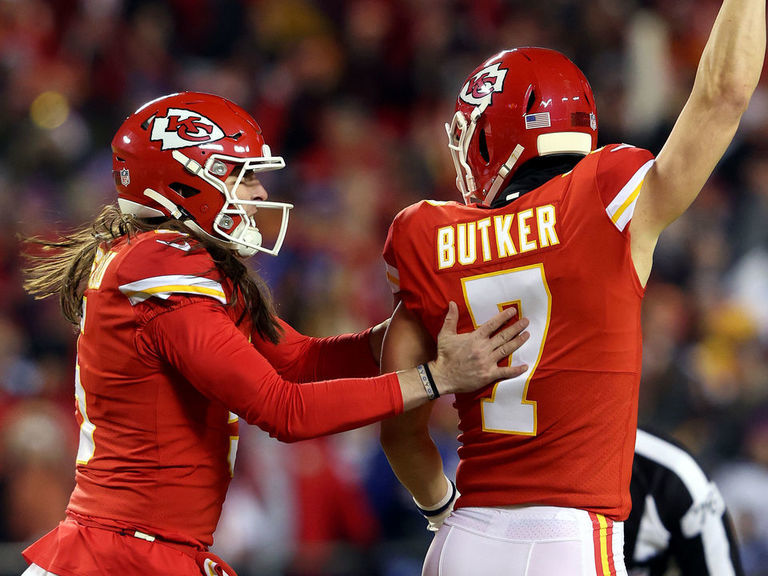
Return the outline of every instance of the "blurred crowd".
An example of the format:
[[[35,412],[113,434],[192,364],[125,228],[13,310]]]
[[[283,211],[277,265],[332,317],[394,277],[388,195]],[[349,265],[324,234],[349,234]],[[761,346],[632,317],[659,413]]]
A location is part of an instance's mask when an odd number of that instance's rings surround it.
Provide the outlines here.
[[[56,301],[33,302],[22,290],[19,235],[43,235],[89,222],[114,195],[109,140],[125,116],[149,99],[181,89],[214,92],[245,106],[259,122],[274,152],[286,158],[287,168],[264,179],[272,198],[295,203],[286,243],[279,257],[257,256],[250,262],[271,284],[281,316],[302,332],[320,336],[361,329],[388,317],[392,304],[380,256],[389,223],[400,209],[422,198],[459,199],[443,126],[452,116],[454,98],[467,74],[485,58],[508,46],[539,45],[562,50],[584,70],[596,93],[601,144],[621,141],[658,151],[688,94],[719,0],[299,0],[0,0],[0,487],[0,576],[21,573],[20,549],[60,521],[72,486],[77,433],[73,412],[74,329],[61,318]],[[718,482],[736,521],[748,575],[768,575],[768,270],[768,75],[759,89],[731,148],[691,209],[662,236],[644,306],[645,355],[639,419],[641,424],[668,434],[687,445]],[[378,445],[376,427],[314,441],[282,446],[255,428],[243,427],[234,481],[214,546],[244,576],[416,576],[431,535],[394,478]],[[456,429],[449,399],[441,403],[433,429],[449,465],[455,463]]]

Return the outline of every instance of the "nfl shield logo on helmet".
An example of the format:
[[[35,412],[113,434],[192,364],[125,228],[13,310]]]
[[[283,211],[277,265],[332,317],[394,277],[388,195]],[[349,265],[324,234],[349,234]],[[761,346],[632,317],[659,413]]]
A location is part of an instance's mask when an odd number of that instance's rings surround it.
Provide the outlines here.
[[[127,168],[123,168],[119,171],[120,181],[123,186],[128,186],[130,183],[130,174],[128,169]]]

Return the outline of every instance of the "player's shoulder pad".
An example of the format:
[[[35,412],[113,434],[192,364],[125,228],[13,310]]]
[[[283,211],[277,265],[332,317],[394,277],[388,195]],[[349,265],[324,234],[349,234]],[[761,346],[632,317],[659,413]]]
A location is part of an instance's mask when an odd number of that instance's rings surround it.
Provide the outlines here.
[[[223,279],[211,256],[201,243],[193,237],[182,232],[166,230],[144,232],[131,239],[116,263],[118,267],[116,271],[118,285],[121,292],[125,294],[133,304],[155,297],[166,299],[173,294],[197,295],[211,297],[225,304],[227,299],[223,284]]]
[[[649,161],[654,159],[654,155],[648,150],[623,143],[621,144],[611,144],[603,147],[591,153],[598,156],[597,160],[601,166],[601,170],[609,169],[624,164],[629,163],[633,165],[642,165]]]
[[[465,206],[454,201],[442,201],[427,199],[409,205],[400,211],[396,216],[394,220],[400,227],[411,223],[412,221],[428,217],[429,215],[438,214],[449,207]]]

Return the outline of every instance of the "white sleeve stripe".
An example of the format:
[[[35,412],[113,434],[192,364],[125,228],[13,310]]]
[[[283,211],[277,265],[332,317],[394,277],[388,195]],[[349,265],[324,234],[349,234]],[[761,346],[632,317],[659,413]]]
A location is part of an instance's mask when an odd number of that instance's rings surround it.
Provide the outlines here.
[[[398,269],[386,263],[386,277],[389,285],[394,295],[400,291],[400,282],[399,273]]]
[[[642,180],[635,188],[628,197],[615,211],[611,216],[612,221],[616,224],[620,221],[627,211],[628,208],[630,211],[630,215],[633,214],[634,205],[640,191],[642,184]],[[619,228],[622,229],[626,225],[624,224]],[[625,222],[629,218],[624,218]]]
[[[651,159],[638,169],[635,173],[609,204],[606,208],[606,212],[619,230],[622,232],[632,217],[637,198],[640,192],[642,184],[646,174],[656,160]]]
[[[180,293],[201,295],[213,298],[226,305],[226,296],[220,283],[208,278],[186,275],[166,275],[149,278],[119,286],[119,290],[128,297],[131,305],[135,305],[152,297],[167,299],[173,294]]]

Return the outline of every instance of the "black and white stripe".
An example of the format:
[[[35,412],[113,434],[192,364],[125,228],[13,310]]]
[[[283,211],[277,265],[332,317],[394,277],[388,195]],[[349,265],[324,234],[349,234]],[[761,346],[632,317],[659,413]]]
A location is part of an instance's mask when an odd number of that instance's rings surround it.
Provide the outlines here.
[[[738,550],[730,519],[720,492],[691,455],[678,444],[638,429],[631,486],[632,511],[625,525],[625,561],[631,575],[662,576],[673,562],[683,576],[744,576],[738,556]]]

